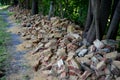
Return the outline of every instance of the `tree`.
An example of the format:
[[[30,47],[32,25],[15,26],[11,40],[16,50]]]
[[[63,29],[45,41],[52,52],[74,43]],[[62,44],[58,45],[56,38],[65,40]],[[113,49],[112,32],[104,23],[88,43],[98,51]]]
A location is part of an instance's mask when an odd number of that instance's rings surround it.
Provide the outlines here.
[[[38,12],[38,0],[32,0],[32,15],[39,13]]]
[[[116,39],[113,37],[117,35],[116,32],[118,31],[118,27],[120,20],[120,1],[119,1],[116,7],[113,17],[111,22],[110,27],[107,34],[107,39]]]
[[[89,4],[87,18],[85,28],[83,34],[83,38],[87,39],[88,42],[91,43],[96,39],[100,39],[100,40],[102,39],[104,34],[107,27],[108,20],[110,15],[111,15],[110,12],[111,8],[112,7],[110,6],[114,7],[113,17],[110,24],[109,30],[108,30],[106,38],[109,39],[115,39],[114,36],[116,36],[116,33],[118,29],[118,25],[120,20],[120,9],[119,11],[120,5],[120,0],[119,1],[119,3],[118,4],[115,4],[116,3],[115,1],[117,0],[114,0],[114,4],[114,6],[113,6],[112,5],[112,0],[89,0]],[[115,5],[116,5],[118,6],[116,8]]]
[[[30,0],[25,0],[25,4],[26,4],[25,8],[28,9],[30,9]]]
[[[54,14],[54,1],[51,1],[50,3],[50,7],[49,11],[48,20],[50,20],[50,19]]]
[[[16,5],[14,6],[18,5],[18,0],[13,0],[13,5]]]

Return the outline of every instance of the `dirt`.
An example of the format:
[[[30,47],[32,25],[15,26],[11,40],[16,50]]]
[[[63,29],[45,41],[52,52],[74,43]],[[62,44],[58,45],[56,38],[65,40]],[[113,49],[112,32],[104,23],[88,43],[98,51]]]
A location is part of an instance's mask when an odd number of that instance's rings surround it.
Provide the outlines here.
[[[8,25],[7,28],[9,29],[6,31],[10,32],[11,38],[11,39],[8,45],[7,46],[7,50],[9,54],[8,53],[9,57],[8,61],[7,64],[8,62],[8,67],[6,68],[6,72],[7,80],[30,80],[30,76],[31,72],[30,70],[33,70],[29,68],[31,68],[28,64],[26,58],[25,60],[24,55],[29,51],[25,50],[17,50],[18,47],[17,46],[21,44],[23,41],[20,39],[19,32],[21,30],[18,25],[14,23],[9,20],[8,17],[7,12],[4,12],[0,13],[0,14],[4,19],[6,23],[7,21]]]

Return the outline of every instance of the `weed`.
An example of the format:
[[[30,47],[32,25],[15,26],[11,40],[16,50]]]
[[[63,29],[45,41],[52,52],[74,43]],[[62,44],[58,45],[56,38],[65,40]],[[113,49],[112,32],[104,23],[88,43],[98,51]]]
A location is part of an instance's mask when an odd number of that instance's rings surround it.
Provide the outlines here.
[[[10,38],[9,35],[10,37],[9,33],[6,32],[6,29],[7,25],[8,25],[2,17],[1,15],[0,18],[0,71],[3,72],[3,75],[5,70],[6,64],[6,60],[8,56],[6,48],[6,45]],[[6,80],[5,77],[5,76],[1,77],[0,76],[0,80]],[[4,8],[5,8],[5,7],[4,6]],[[0,8],[1,9],[3,8]],[[3,11],[4,10],[2,10],[2,11]],[[0,10],[0,12],[1,12],[1,11]]]

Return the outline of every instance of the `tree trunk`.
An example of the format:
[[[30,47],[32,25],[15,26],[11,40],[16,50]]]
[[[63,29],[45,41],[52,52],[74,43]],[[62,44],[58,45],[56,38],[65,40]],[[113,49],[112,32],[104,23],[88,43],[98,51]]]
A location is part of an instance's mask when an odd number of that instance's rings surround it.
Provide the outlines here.
[[[110,24],[113,17],[116,7],[119,1],[120,0],[114,0],[113,4],[112,11],[110,19]],[[113,35],[112,39],[114,39],[115,40],[117,36],[117,31],[119,27],[119,24],[118,24],[114,34]],[[109,24],[109,26],[110,26],[110,25]]]
[[[26,9],[30,9],[30,0],[25,0],[26,5],[25,6]]]
[[[85,38],[87,35],[89,29],[92,22],[93,16],[91,5],[91,1],[89,0],[89,3],[87,16],[86,22],[83,34],[83,38]]]
[[[112,20],[116,7],[119,1],[120,0],[114,0],[112,10],[111,17],[110,18],[110,22]]]
[[[54,1],[51,1],[50,3],[50,7],[49,11],[48,20],[50,20],[50,19],[54,14]]]
[[[96,39],[100,39],[100,28],[99,30],[100,26],[99,24],[101,23],[99,23],[100,19],[99,21],[100,14],[99,16],[100,6],[100,0],[94,0],[92,1],[93,3],[93,7],[95,7],[94,11],[93,9],[93,14],[95,19],[95,23],[96,35]]]
[[[114,13],[113,18],[110,25],[109,30],[108,30],[106,38],[109,39],[113,39],[115,38],[113,37],[118,35],[114,35],[118,30],[118,26],[120,19],[120,1],[119,1]]]
[[[87,41],[91,44],[95,39],[100,39],[99,36],[100,36],[100,32],[99,27],[100,29],[99,22],[99,16],[100,4],[100,0],[94,1],[96,0],[90,0],[89,3],[88,15],[87,19],[87,23],[85,27],[86,28],[85,31],[89,31],[88,32],[86,37]],[[85,33],[87,32],[83,32]]]
[[[107,25],[108,20],[110,13],[111,6],[112,2],[112,0],[101,0],[100,14],[100,30],[101,34],[100,38],[101,40],[105,32]]]
[[[38,0],[32,0],[32,15],[38,14]]]
[[[93,17],[92,23],[89,30],[86,38],[89,43],[92,44],[92,43],[95,39],[96,37],[95,24],[94,18]]]
[[[18,0],[13,0],[13,5],[16,6],[18,5]]]
[[[60,10],[60,17],[63,18],[63,13],[62,2],[63,1],[59,0],[59,4]]]

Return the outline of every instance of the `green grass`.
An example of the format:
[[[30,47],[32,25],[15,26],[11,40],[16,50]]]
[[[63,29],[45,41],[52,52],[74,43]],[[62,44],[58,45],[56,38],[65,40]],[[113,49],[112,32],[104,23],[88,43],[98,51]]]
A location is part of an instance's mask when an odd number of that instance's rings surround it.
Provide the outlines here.
[[[2,10],[6,9],[11,5],[0,5],[0,10]]]
[[[8,24],[9,23],[6,23],[2,17],[1,15],[0,17],[0,71],[4,71],[6,66],[6,60],[8,56],[6,47],[7,43],[10,39],[10,37],[9,33],[6,32],[6,28]],[[4,76],[0,78],[0,80],[6,80],[5,77],[6,76]],[[0,11],[1,13],[1,9]]]

